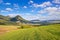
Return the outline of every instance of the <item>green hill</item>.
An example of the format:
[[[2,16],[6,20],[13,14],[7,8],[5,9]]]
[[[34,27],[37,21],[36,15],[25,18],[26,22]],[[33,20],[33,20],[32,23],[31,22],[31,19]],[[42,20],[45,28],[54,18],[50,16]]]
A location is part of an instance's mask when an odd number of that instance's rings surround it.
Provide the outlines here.
[[[0,15],[0,25],[16,25],[17,23],[18,22],[18,25],[19,23],[29,22],[21,17],[21,16],[18,15],[14,17],[11,18],[12,17]],[[19,21],[19,22],[18,21]]]
[[[53,25],[43,26],[32,28],[25,29],[21,29],[14,31],[12,31],[2,35],[0,35],[0,40],[60,40],[60,24],[55,24]]]

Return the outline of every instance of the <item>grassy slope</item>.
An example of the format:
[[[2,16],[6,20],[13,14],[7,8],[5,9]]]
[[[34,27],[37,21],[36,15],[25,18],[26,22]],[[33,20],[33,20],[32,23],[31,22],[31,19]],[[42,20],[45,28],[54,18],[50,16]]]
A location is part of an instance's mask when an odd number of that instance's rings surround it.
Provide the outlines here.
[[[34,28],[22,29],[10,32],[3,35],[0,35],[0,40],[60,40],[60,24],[56,24],[58,25],[51,25],[39,27]]]

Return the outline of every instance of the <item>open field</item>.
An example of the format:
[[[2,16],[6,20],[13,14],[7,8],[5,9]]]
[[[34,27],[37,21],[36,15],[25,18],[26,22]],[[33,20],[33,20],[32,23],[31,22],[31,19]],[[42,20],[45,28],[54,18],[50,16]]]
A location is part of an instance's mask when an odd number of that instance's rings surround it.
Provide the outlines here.
[[[5,25],[0,25],[0,34],[1,34],[12,31],[13,30],[17,30],[17,26],[15,26],[9,25],[11,26]]]
[[[36,26],[29,25],[27,24],[28,25],[25,24],[20,26],[18,25],[0,25],[0,35],[5,33],[8,32],[15,30],[21,29],[24,28],[22,29],[27,28],[38,27]]]
[[[4,34],[0,35],[0,40],[60,40],[60,24],[54,24],[56,25],[52,25],[44,26],[36,27],[25,29],[23,29],[13,30]]]

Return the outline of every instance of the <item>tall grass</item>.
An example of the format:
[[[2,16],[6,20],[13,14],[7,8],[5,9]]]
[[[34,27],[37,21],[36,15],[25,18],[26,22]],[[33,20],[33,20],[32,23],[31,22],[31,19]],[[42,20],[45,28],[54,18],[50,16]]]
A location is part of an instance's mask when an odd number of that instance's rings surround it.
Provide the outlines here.
[[[42,26],[34,28],[23,29],[15,30],[17,31],[12,31],[8,33],[1,35],[0,36],[0,40],[60,40],[60,24],[58,24],[54,25]]]

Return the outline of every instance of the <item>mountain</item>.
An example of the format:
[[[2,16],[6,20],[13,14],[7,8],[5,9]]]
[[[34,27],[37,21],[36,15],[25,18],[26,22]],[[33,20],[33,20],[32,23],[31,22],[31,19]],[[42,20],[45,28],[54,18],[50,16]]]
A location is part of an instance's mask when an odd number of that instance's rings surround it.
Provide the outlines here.
[[[13,22],[24,23],[28,23],[29,21],[24,19],[19,15],[16,16],[10,19],[12,20],[9,20]]]
[[[39,22],[41,21],[37,19],[35,20],[31,20],[31,22]]]
[[[0,15],[0,25],[12,25],[10,24],[14,25],[13,24],[15,25],[15,22],[11,22],[10,19],[12,19],[8,16],[6,16]]]
[[[16,17],[11,18],[11,21],[20,21],[24,20],[21,16],[17,15]]]
[[[11,19],[9,18],[11,17],[7,16],[0,15],[0,20],[4,20],[9,21]]]
[[[49,20],[46,22],[53,23],[60,23],[60,20]]]
[[[14,17],[10,18],[12,17],[0,15],[0,25],[4,25],[8,24],[6,25],[10,24],[8,25],[12,24],[13,25],[14,24],[15,26],[16,22],[20,21],[18,22],[21,23],[28,22],[28,21],[24,19],[20,16],[18,15]]]
[[[6,16],[0,15],[0,25],[17,25],[21,23],[30,24],[39,24],[43,25],[48,24],[60,23],[60,20],[46,20],[42,21],[35,19],[37,20],[33,20],[29,21],[24,19],[19,15],[16,16],[11,18],[10,16]]]
[[[46,25],[47,24],[54,24],[59,23],[60,25],[60,20],[46,20],[42,21],[38,20],[31,20],[31,23],[36,24]]]

